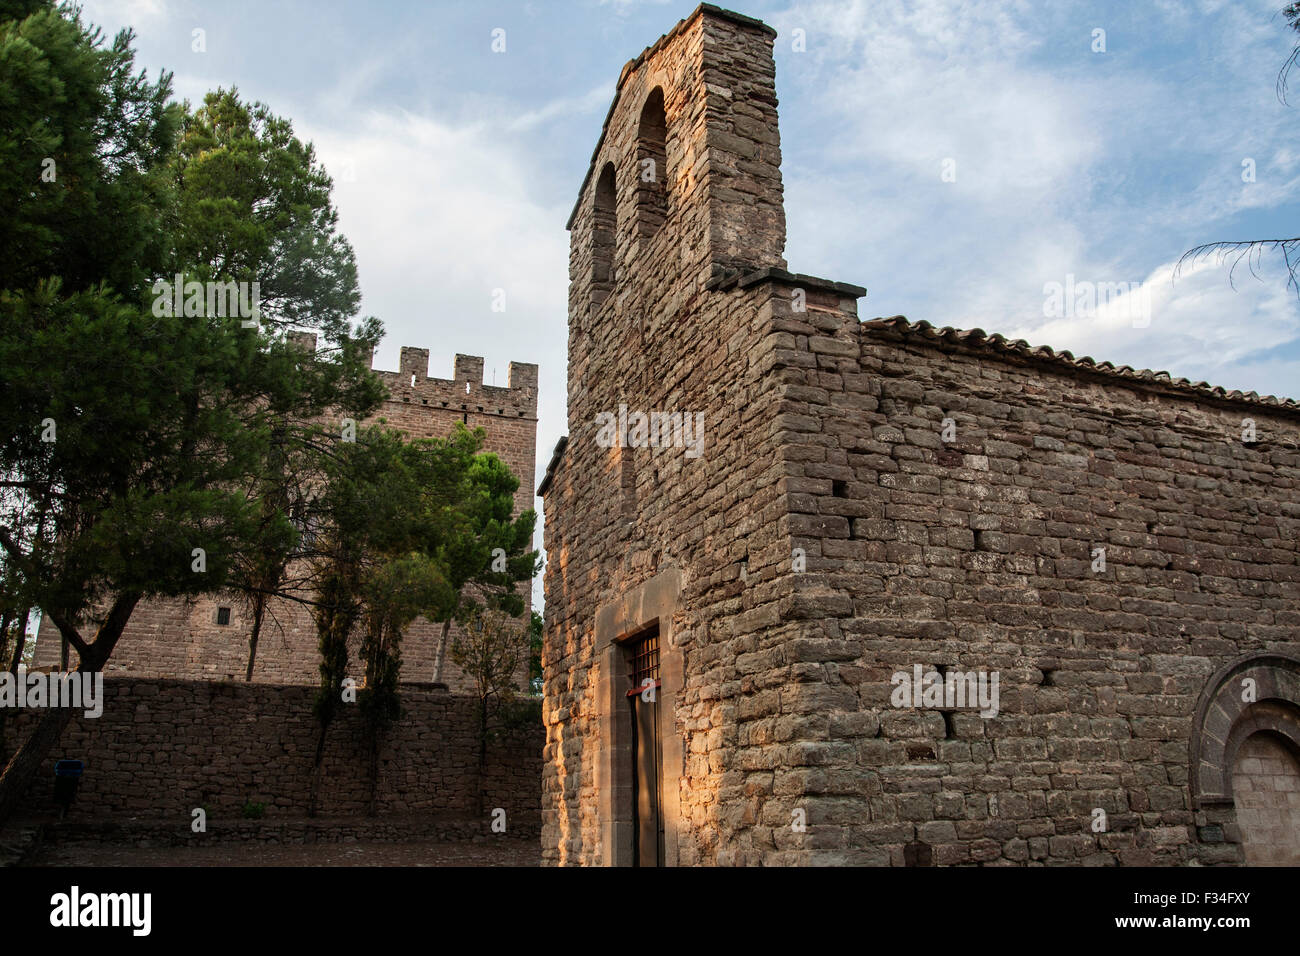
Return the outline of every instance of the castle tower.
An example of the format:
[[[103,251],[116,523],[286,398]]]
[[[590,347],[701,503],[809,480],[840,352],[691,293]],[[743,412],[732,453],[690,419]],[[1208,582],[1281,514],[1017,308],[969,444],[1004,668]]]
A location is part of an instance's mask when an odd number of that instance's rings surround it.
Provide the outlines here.
[[[429,376],[429,349],[401,347],[398,371],[375,370],[388,390],[388,398],[373,417],[415,438],[443,438],[452,432],[456,423],[485,430],[484,451],[497,454],[521,482],[515,496],[515,515],[533,506],[538,384],[538,365],[509,362],[505,386],[484,384],[484,358],[457,354],[451,379]],[[201,680],[243,680],[248,664],[251,617],[235,595],[218,593],[191,600],[155,600],[138,605],[105,670],[106,675]],[[269,606],[258,646],[253,679],[263,683],[314,684],[320,679],[316,629],[307,606],[297,602],[274,600]],[[442,680],[452,692],[469,692],[473,685],[450,659],[436,660],[442,628],[418,617],[405,631],[402,648],[402,681],[409,683],[431,683],[441,667]],[[58,630],[46,619],[41,622],[34,657],[35,667],[59,667],[61,650]],[[311,333],[298,333],[294,341],[307,352],[314,352],[317,338]],[[531,589],[523,585],[524,598],[531,610]]]

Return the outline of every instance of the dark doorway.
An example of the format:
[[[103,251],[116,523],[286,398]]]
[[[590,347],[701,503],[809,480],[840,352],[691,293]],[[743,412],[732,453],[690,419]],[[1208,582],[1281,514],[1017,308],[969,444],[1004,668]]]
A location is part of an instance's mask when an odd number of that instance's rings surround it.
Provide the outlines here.
[[[659,632],[657,626],[637,635],[626,643],[629,667],[630,688],[627,693],[632,731],[632,773],[634,797],[633,831],[634,835],[633,866],[662,866],[664,858],[664,831],[661,804],[662,751],[659,733]]]

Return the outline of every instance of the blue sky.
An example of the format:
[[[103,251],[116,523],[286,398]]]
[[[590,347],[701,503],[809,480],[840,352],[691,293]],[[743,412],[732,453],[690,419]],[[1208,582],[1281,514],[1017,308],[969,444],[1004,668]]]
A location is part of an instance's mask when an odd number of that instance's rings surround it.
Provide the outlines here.
[[[1265,259],[1259,281],[1239,269],[1235,288],[1212,262],[1172,280],[1172,267],[1187,248],[1209,240],[1295,236],[1300,222],[1300,81],[1291,108],[1278,102],[1273,84],[1295,38],[1278,13],[1283,0],[1152,0],[1100,3],[935,0],[789,3],[754,0],[732,7],[774,25],[788,231],[786,257],[792,270],[867,286],[861,316],[894,316],[989,331],[1232,388],[1300,397],[1300,308],[1275,259]],[[134,26],[140,66],[173,70],[177,95],[198,101],[206,90],[231,85],[290,119],[334,175],[341,227],[357,251],[365,313],[380,316],[388,331],[375,364],[395,370],[401,345],[430,348],[432,375],[450,377],[454,352],[485,355],[488,383],[504,384],[509,360],[541,365],[538,476],[565,424],[567,234],[564,229],[622,66],[694,8],[694,2],[642,0],[457,4],[120,0],[85,3],[85,16],[109,30]],[[1110,312],[1048,317],[1044,286],[1074,281],[1142,283],[1151,304],[1149,325]],[[492,30],[505,29],[506,53],[491,52]],[[506,290],[506,313],[490,309],[497,288]],[[205,52],[192,50],[195,28],[205,30]],[[1242,181],[1245,160],[1254,160],[1255,182]],[[1092,50],[1097,29],[1105,30],[1105,53]],[[806,50],[794,51],[795,30],[804,30]],[[954,182],[943,178],[944,160],[953,160]]]

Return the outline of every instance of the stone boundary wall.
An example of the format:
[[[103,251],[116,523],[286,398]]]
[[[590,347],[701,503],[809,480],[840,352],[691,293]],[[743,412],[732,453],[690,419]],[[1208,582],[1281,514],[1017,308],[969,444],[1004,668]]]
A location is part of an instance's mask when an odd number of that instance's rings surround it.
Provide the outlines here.
[[[237,812],[233,815],[209,816],[205,833],[194,833],[188,826],[178,827],[169,819],[113,819],[106,822],[64,821],[39,825],[39,845],[161,848],[257,844],[290,846],[368,843],[452,843],[512,840],[529,843],[537,839],[536,827],[524,827],[520,832],[492,833],[490,814],[481,819],[458,816],[397,815],[371,818],[352,816],[245,819]]]
[[[189,832],[193,808],[207,807],[209,822],[241,820],[246,802],[266,804],[262,824],[306,816],[318,730],[312,714],[313,687],[287,685],[107,678],[103,716],[88,720],[78,713],[48,757],[48,768],[33,785],[20,814],[43,815],[53,813],[53,762],[64,757],[85,760],[85,772],[67,822],[100,822],[127,818],[174,819],[178,831]],[[378,814],[477,818],[477,699],[440,690],[402,687],[403,716],[389,731],[379,758]],[[503,807],[510,835],[536,834],[540,826],[540,786],[543,733],[540,718],[531,717],[521,725],[489,740],[484,785],[484,818]],[[343,704],[327,736],[322,766],[319,814],[332,817],[365,815],[369,796],[367,751],[356,704]],[[41,711],[7,712],[4,731],[8,753],[30,732]]]

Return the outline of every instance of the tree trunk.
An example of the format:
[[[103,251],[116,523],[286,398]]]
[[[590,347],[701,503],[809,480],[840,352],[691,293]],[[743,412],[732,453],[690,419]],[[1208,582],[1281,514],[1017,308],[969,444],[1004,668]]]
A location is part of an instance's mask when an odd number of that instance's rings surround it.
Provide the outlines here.
[[[259,637],[264,617],[267,599],[265,594],[259,592],[255,599],[253,607],[253,626],[249,641],[249,655],[246,676],[246,681],[252,682]]]
[[[486,762],[488,706],[486,697],[480,697],[480,704],[478,775],[478,813],[481,820],[484,809],[485,770]]]
[[[4,826],[25,795],[51,750],[72,718],[74,710],[69,707],[49,708],[41,717],[34,732],[18,749],[0,776],[0,829]],[[94,642],[87,649],[88,653],[81,657],[77,670],[86,675],[100,671],[112,652],[141,596],[137,594],[124,594],[116,599]]]
[[[10,634],[10,629],[15,613],[13,610],[6,610],[0,617],[0,652],[7,647]],[[22,631],[25,629],[19,627],[19,634],[15,635],[15,646],[21,650],[24,642]]]
[[[12,610],[7,610],[0,617],[0,652],[6,647],[11,624],[14,614]],[[0,764],[7,762],[7,749],[5,741],[5,721],[6,713],[5,709],[0,709]],[[15,646],[21,651],[23,645],[24,629],[18,628],[19,633],[15,635]]]
[[[73,709],[65,707],[47,709],[41,717],[32,735],[21,745],[0,776],[0,829],[4,826],[26,792],[52,749],[73,717]]]
[[[446,648],[451,621],[449,617],[444,623],[438,646],[436,658],[436,665],[434,679],[435,682],[443,682],[444,668],[444,664],[446,657]]]
[[[28,607],[24,612],[20,612],[18,623],[18,632],[12,656],[8,665],[8,671],[12,674],[17,674],[17,668],[21,664],[23,652],[25,648],[26,624],[31,611]]]
[[[310,784],[308,809],[307,813],[308,817],[315,817],[318,811],[320,786],[322,777],[323,765],[323,755],[327,731],[329,725],[326,723],[321,725],[318,736]]]

